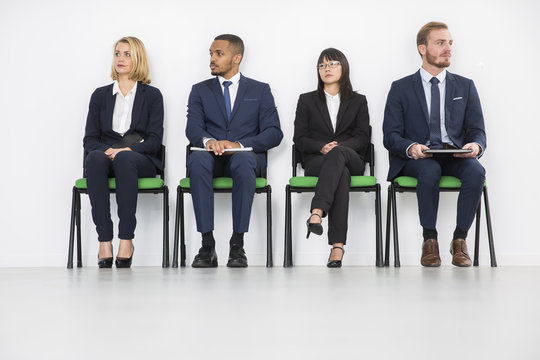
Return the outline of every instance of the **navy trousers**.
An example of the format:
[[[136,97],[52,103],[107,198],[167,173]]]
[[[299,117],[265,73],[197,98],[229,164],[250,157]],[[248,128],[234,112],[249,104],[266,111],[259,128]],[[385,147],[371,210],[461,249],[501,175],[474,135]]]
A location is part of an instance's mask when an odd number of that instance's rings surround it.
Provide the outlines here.
[[[138,177],[156,177],[156,167],[147,156],[133,151],[125,151],[118,153],[112,162],[103,151],[96,150],[89,153],[85,160],[85,173],[87,180],[87,187],[91,205],[93,218],[100,243],[113,240],[113,225],[110,212],[110,194],[108,184],[108,177],[116,177],[116,198],[118,207],[119,227],[118,238],[123,239],[133,239],[136,225],[136,219],[135,215],[138,195]]]
[[[346,243],[348,226],[349,194],[351,175],[363,175],[365,166],[364,162],[358,154],[353,150],[347,147],[337,146],[325,155],[316,156],[305,163],[305,176],[319,176],[313,200],[312,198],[311,210],[317,208],[322,209],[324,213],[323,216],[327,214],[329,219],[328,234],[328,241],[330,245],[337,243]]]
[[[420,222],[423,228],[435,230],[436,226],[439,198],[439,182],[442,175],[458,177],[462,183],[458,198],[457,207],[457,226],[464,231],[468,231],[475,217],[475,214],[481,198],[483,186],[485,179],[485,170],[476,158],[456,158],[450,155],[437,155],[432,158],[414,160],[412,159],[407,162],[400,175],[412,176],[418,179],[418,183],[416,191],[418,203]]]
[[[196,151],[189,155],[187,163],[190,179],[191,192],[198,231],[203,234],[214,230],[214,205],[213,178],[225,176],[233,178],[232,199],[233,231],[240,233],[248,232],[252,205],[256,186],[256,178],[261,172],[258,156],[252,152],[238,152],[232,155],[215,156],[212,152]]]

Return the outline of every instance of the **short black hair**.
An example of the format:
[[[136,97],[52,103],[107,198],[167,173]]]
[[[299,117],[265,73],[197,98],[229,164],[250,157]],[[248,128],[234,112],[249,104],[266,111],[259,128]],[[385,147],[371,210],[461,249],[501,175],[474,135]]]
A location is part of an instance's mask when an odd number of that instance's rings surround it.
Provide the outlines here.
[[[239,36],[231,34],[221,34],[223,35],[219,35],[213,40],[223,40],[228,41],[233,49],[234,53],[234,55],[239,54],[243,57],[244,51],[244,44],[242,40]]]

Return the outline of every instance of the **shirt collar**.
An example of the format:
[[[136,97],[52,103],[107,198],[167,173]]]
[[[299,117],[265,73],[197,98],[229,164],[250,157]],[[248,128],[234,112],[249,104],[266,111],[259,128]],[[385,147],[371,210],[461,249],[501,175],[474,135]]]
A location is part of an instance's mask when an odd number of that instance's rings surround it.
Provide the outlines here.
[[[425,69],[421,68],[420,69],[420,73],[422,80],[429,83],[433,75],[429,74]],[[443,83],[444,82],[446,77],[447,71],[445,68],[444,70],[439,73],[436,77],[439,81],[441,83]]]
[[[122,93],[120,92],[119,85],[117,80],[115,80],[113,84],[113,88],[112,93],[114,95],[116,95],[119,91],[122,96]],[[135,82],[135,84],[132,88],[128,93],[129,94],[135,94],[136,92],[138,82]]]
[[[332,95],[325,91],[324,90],[325,96],[326,94],[327,99],[334,100],[340,100],[340,95],[339,91],[336,95]]]
[[[241,76],[240,72],[239,72],[229,79],[225,79],[224,77],[220,76],[218,76],[218,80],[221,86],[222,85],[223,87],[223,82],[226,81],[230,81],[233,83],[229,86],[235,86],[239,81]]]

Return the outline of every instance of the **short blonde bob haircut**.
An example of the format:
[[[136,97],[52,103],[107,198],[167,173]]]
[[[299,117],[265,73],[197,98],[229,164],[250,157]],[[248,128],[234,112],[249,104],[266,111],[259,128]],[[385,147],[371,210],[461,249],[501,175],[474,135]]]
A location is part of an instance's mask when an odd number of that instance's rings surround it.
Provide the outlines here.
[[[127,36],[120,39],[114,44],[113,51],[113,57],[116,50],[118,43],[125,43],[129,44],[133,66],[131,71],[129,75],[129,80],[139,81],[145,84],[150,84],[151,80],[149,74],[149,68],[147,56],[146,51],[144,45],[141,40],[135,37],[131,36]],[[114,65],[114,60],[111,69],[111,78],[114,80],[118,80],[118,74]]]

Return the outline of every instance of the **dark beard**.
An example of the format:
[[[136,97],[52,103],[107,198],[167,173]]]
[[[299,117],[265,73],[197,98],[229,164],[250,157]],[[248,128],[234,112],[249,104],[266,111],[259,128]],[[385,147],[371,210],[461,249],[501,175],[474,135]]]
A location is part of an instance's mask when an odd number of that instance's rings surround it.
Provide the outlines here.
[[[426,55],[426,60],[428,63],[429,64],[438,68],[442,69],[446,68],[450,66],[450,61],[442,62],[436,62],[434,57],[429,54],[429,52],[427,52]]]

